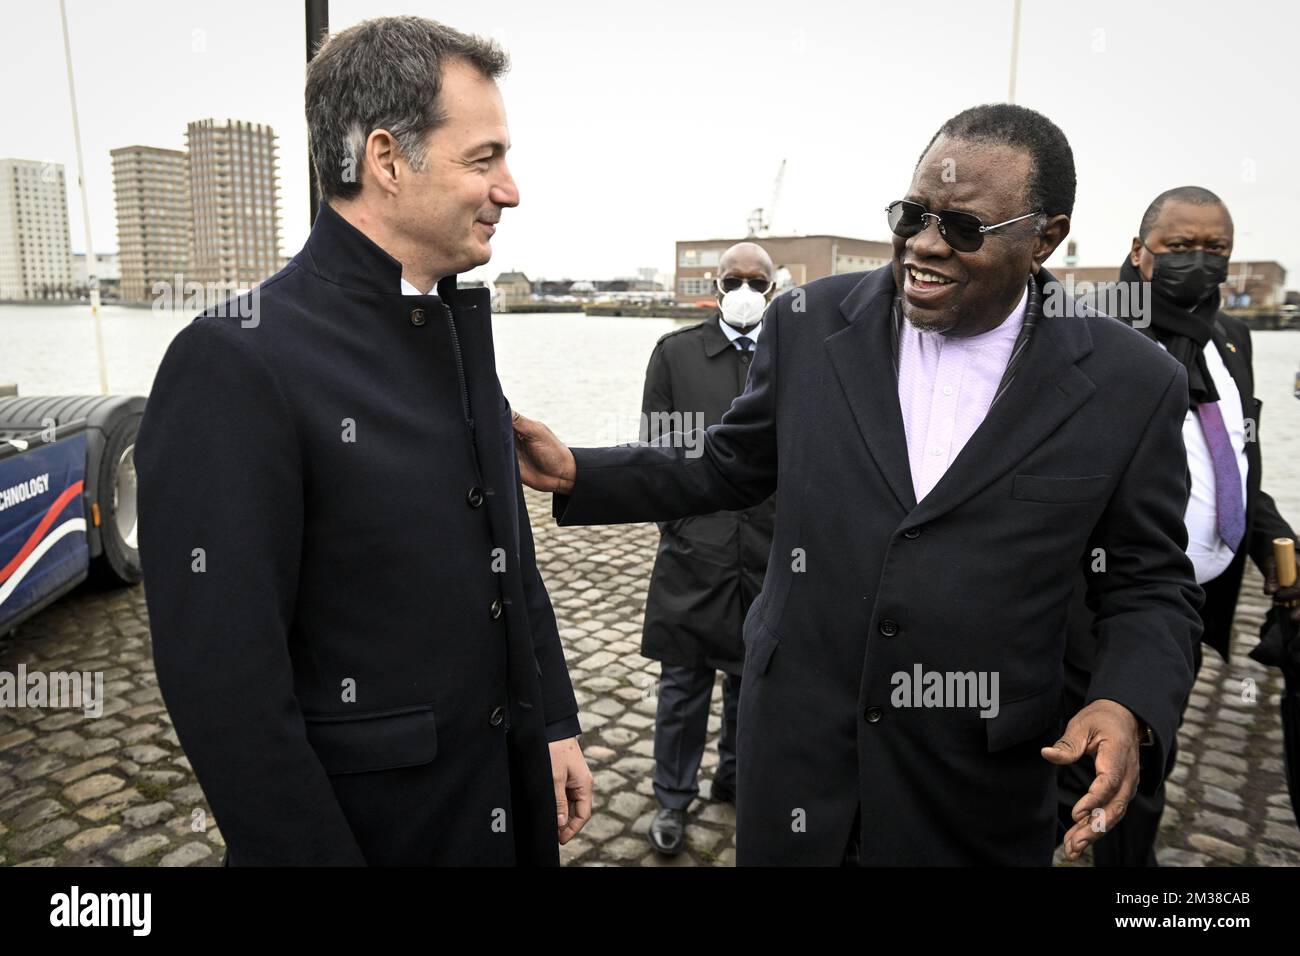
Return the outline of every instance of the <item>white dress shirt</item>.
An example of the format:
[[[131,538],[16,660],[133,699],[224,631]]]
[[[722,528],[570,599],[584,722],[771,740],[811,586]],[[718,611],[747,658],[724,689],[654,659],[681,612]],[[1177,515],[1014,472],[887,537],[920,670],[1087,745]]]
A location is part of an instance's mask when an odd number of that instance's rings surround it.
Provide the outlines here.
[[[1188,533],[1187,554],[1193,564],[1197,584],[1205,584],[1224,572],[1234,559],[1234,551],[1217,535],[1216,484],[1211,453],[1198,417],[1190,408],[1184,420],[1183,435],[1192,485],[1184,520]],[[1248,469],[1245,447],[1245,425],[1240,393],[1214,342],[1210,341],[1203,350],[1205,361],[1220,398],[1219,405],[1223,420],[1236,454],[1243,504],[1246,500]]]
[[[971,337],[950,337],[937,332],[920,331],[904,320],[900,331],[898,395],[906,434],[909,462],[916,500],[920,501],[931,491],[983,421],[997,392],[1025,317],[1028,287],[1010,314],[996,328]]]
[[[400,289],[403,295],[409,295],[420,296],[433,294],[433,289],[428,292],[422,292],[402,276]]]
[[[729,340],[734,344],[739,337],[746,336],[754,343],[752,348],[756,348],[757,342],[762,326],[761,319],[755,327],[747,332],[743,333],[733,327],[719,316],[717,320],[722,330]],[[741,346],[735,345],[736,350],[741,350]]]

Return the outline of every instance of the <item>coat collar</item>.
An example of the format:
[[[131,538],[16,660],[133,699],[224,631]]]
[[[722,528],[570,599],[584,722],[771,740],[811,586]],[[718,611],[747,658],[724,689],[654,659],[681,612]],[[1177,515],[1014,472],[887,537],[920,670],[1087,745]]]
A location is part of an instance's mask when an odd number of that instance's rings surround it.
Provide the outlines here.
[[[326,201],[321,201],[310,235],[303,248],[293,259],[296,264],[326,281],[352,291],[406,298],[401,291],[402,266],[400,262],[343,217]],[[434,295],[453,304],[458,295],[455,275],[438,281]]]
[[[895,291],[891,266],[868,273],[840,304],[846,327],[828,336],[824,343],[864,441],[902,507],[909,513],[904,525],[918,525],[962,504],[1018,463],[1044,440],[1092,394],[1096,386],[1076,364],[1093,349],[1086,321],[1045,308],[1044,304],[1061,300],[1044,292],[1056,279],[1044,269],[1033,279],[1038,285],[1036,326],[1018,373],[934,489],[916,505],[894,367],[891,309]]]
[[[731,341],[722,330],[719,324],[721,320],[719,312],[715,310],[714,315],[704,323],[704,350],[707,357],[713,358],[729,349],[735,351]]]

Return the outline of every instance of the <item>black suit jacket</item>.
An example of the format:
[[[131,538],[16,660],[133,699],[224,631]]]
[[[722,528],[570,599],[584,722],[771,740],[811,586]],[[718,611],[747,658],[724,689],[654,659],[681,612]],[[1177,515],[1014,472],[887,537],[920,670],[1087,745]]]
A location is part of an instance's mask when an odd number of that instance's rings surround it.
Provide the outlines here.
[[[1227,661],[1229,654],[1233,621],[1248,555],[1262,570],[1272,551],[1272,540],[1277,537],[1295,538],[1295,533],[1279,512],[1272,498],[1262,488],[1262,457],[1260,422],[1262,403],[1254,394],[1251,339],[1248,327],[1239,319],[1220,313],[1216,319],[1212,340],[1240,393],[1243,412],[1248,422],[1254,422],[1254,440],[1246,443],[1246,454],[1248,466],[1246,508],[1247,533],[1244,546],[1239,549],[1229,567],[1217,577],[1204,585],[1205,601],[1201,614],[1204,625],[1203,642],[1214,648]]]
[[[222,828],[232,864],[559,863],[548,741],[577,734],[576,706],[549,600],[537,568],[514,455],[510,413],[495,372],[487,291],[456,291],[454,278],[439,284],[437,296],[402,296],[400,264],[323,203],[304,250],[225,317],[201,316],[176,337],[161,365],[138,437],[140,533],[157,674],[176,732]]]
[[[766,311],[763,340],[745,392],[707,436],[704,456],[690,460],[671,447],[575,448],[578,470],[574,493],[554,499],[561,524],[657,520],[754,504],[778,490],[780,502],[766,582],[745,623],[746,653],[738,728],[738,863],[839,864],[860,804],[862,861],[869,864],[1049,863],[1055,842],[1056,771],[1038,752],[1058,734],[1067,609],[1081,554],[1094,546],[1108,550],[1110,572],[1092,588],[1102,646],[1091,697],[1120,701],[1156,730],[1156,760],[1174,738],[1180,706],[1189,688],[1200,595],[1184,552],[1186,483],[1167,463],[1183,455],[1181,429],[1188,398],[1182,366],[1136,332],[1109,317],[1042,317],[1016,377],[936,487],[919,505],[914,498],[893,362],[891,304],[896,290],[889,268],[828,278],[781,296]],[[975,707],[898,707],[899,677],[925,671],[999,675],[998,714],[982,719]]]
[[[774,497],[748,509],[688,517],[661,524],[661,537],[646,602],[642,647],[644,656],[678,666],[718,668],[739,676],[743,663],[742,627],[745,615],[762,586],[773,528],[775,501]],[[653,440],[689,421],[689,428],[717,425],[745,385],[755,351],[740,352],[722,331],[717,314],[704,323],[669,332],[658,341],[648,363],[643,395],[643,440]],[[761,333],[755,349],[763,347]],[[665,413],[679,417],[656,418]]]
[[[1240,320],[1220,312],[1215,321],[1210,342],[1221,357],[1239,392],[1243,414],[1254,436],[1246,442],[1247,474],[1246,509],[1247,534],[1231,564],[1216,578],[1202,586],[1205,597],[1200,613],[1203,625],[1202,642],[1216,650],[1225,661],[1229,658],[1233,624],[1247,558],[1252,558],[1262,571],[1272,551],[1271,541],[1277,537],[1295,537],[1295,533],[1279,512],[1271,496],[1262,490],[1262,457],[1260,423],[1262,402],[1255,397],[1252,362],[1253,350],[1248,326]],[[1091,626],[1091,615],[1082,602],[1084,585],[1081,581],[1072,614],[1068,659],[1083,671],[1090,670],[1095,652],[1095,638]],[[1084,557],[1084,578],[1090,574],[1090,562]],[[1148,326],[1142,333],[1154,338],[1154,330]],[[1073,682],[1080,683],[1087,677],[1084,673]],[[1186,460],[1184,455],[1181,469],[1186,473]],[[1175,471],[1179,463],[1170,463]]]

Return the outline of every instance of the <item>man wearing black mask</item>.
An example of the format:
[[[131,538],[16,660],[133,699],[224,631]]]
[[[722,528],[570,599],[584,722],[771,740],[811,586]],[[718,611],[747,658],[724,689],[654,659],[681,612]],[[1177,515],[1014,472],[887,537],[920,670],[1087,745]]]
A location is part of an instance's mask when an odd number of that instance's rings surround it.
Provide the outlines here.
[[[1258,433],[1260,403],[1253,395],[1251,335],[1243,322],[1220,312],[1219,285],[1225,281],[1233,242],[1233,221],[1218,195],[1200,187],[1184,186],[1161,193],[1147,209],[1119,277],[1130,290],[1149,282],[1149,296],[1129,297],[1128,301],[1143,304],[1124,317],[1160,344],[1187,369],[1190,407],[1183,428],[1191,492],[1185,515],[1189,557],[1204,593],[1202,640],[1228,659],[1232,622],[1248,554],[1265,576],[1265,592],[1285,599],[1300,596],[1300,588],[1279,589],[1271,542],[1274,537],[1295,537],[1268,494],[1261,490],[1261,452]],[[1095,865],[1156,865],[1154,847],[1165,798],[1163,784],[1151,794],[1137,793],[1123,821],[1093,849]],[[1082,602],[1082,584],[1073,611],[1067,662],[1067,712],[1071,714],[1086,690],[1095,642],[1090,633],[1091,615]],[[1068,821],[1068,811],[1092,780],[1081,765],[1061,768],[1061,820]],[[1194,650],[1194,666],[1199,672],[1202,656],[1199,643]]]

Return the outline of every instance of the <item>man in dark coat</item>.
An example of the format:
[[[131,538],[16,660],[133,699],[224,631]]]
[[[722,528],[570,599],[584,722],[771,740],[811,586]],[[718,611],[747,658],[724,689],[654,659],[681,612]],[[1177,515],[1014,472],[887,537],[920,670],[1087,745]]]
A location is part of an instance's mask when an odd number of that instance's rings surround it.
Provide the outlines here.
[[[1114,820],[1152,769],[1163,766],[1190,683],[1199,598],[1185,551],[1186,484],[1166,463],[1181,454],[1187,383],[1182,365],[1134,330],[1108,317],[1062,315],[1059,285],[1041,265],[1068,233],[1075,188],[1072,154],[1063,133],[1045,117],[1022,107],[998,104],[971,109],[946,122],[919,161],[906,199],[889,207],[895,257],[891,268],[826,277],[774,299],[746,391],[703,437],[703,455],[687,458],[681,445],[569,450],[541,424],[515,415],[516,443],[525,483],[553,492],[561,525],[656,520],[754,505],[776,491],[780,503],[764,588],[749,611],[738,736],[737,859],[741,864],[1049,864],[1056,836],[1056,766],[1092,755],[1098,776],[1075,808],[1065,847],[1072,858],[1103,836],[1089,826],[1094,809]],[[1067,611],[1081,555],[1097,546],[1110,554],[1108,572],[1090,583],[1101,649],[1085,706],[1061,728],[1060,709]]]
[[[309,240],[289,265],[236,304],[202,315],[176,337],[159,370],[137,443],[141,538],[157,675],[177,733],[226,839],[229,865],[558,864],[558,849],[590,815],[591,780],[576,741],[577,709],[550,602],[538,571],[512,444],[510,410],[496,377],[487,291],[457,292],[455,274],[488,261],[494,224],[519,196],[504,159],[509,139],[496,77],[507,63],[496,45],[416,17],[366,21],[332,38],[308,68],[307,117],[322,200]]]
[[[1254,397],[1251,338],[1246,324],[1220,311],[1220,284],[1226,279],[1234,232],[1231,215],[1219,197],[1203,187],[1185,186],[1163,192],[1149,205],[1120,274],[1120,287],[1127,291],[1148,283],[1149,295],[1113,297],[1131,307],[1125,317],[1184,364],[1189,380],[1189,408],[1183,427],[1186,455],[1168,467],[1190,476],[1191,492],[1184,518],[1188,533],[1188,552],[1205,598],[1200,614],[1204,629],[1201,640],[1228,661],[1233,621],[1248,556],[1263,573],[1267,595],[1279,591],[1272,539],[1296,536],[1262,486],[1261,402]],[[1163,779],[1153,792],[1136,794],[1124,819],[1094,850],[1093,863],[1099,866],[1156,866],[1155,845],[1165,801]],[[1072,711],[1084,698],[1095,653],[1091,616],[1081,597],[1086,582],[1080,580],[1067,651],[1065,708]],[[1087,765],[1082,762],[1060,770],[1062,819],[1089,784]],[[1084,575],[1104,573],[1104,565],[1087,558]],[[1203,656],[1199,642],[1194,649],[1194,671],[1198,673]],[[1286,601],[1300,596],[1300,590],[1291,589],[1279,596]]]
[[[643,655],[661,662],[655,729],[654,792],[660,806],[647,832],[653,848],[671,857],[684,848],[685,812],[699,793],[696,777],[705,747],[710,700],[717,670],[723,671],[723,712],[718,744],[718,762],[709,793],[713,801],[735,802],[735,733],[743,658],[742,627],[747,610],[761,588],[773,531],[774,498],[750,508],[682,518],[661,524],[661,538],[647,599],[642,644]],[[772,260],[758,244],[743,241],[722,254],[715,282],[720,311],[706,322],[668,333],[657,342],[647,367],[642,410],[642,440],[658,441],[665,435],[716,425],[744,387],[755,350],[760,347],[763,311],[774,290]]]

